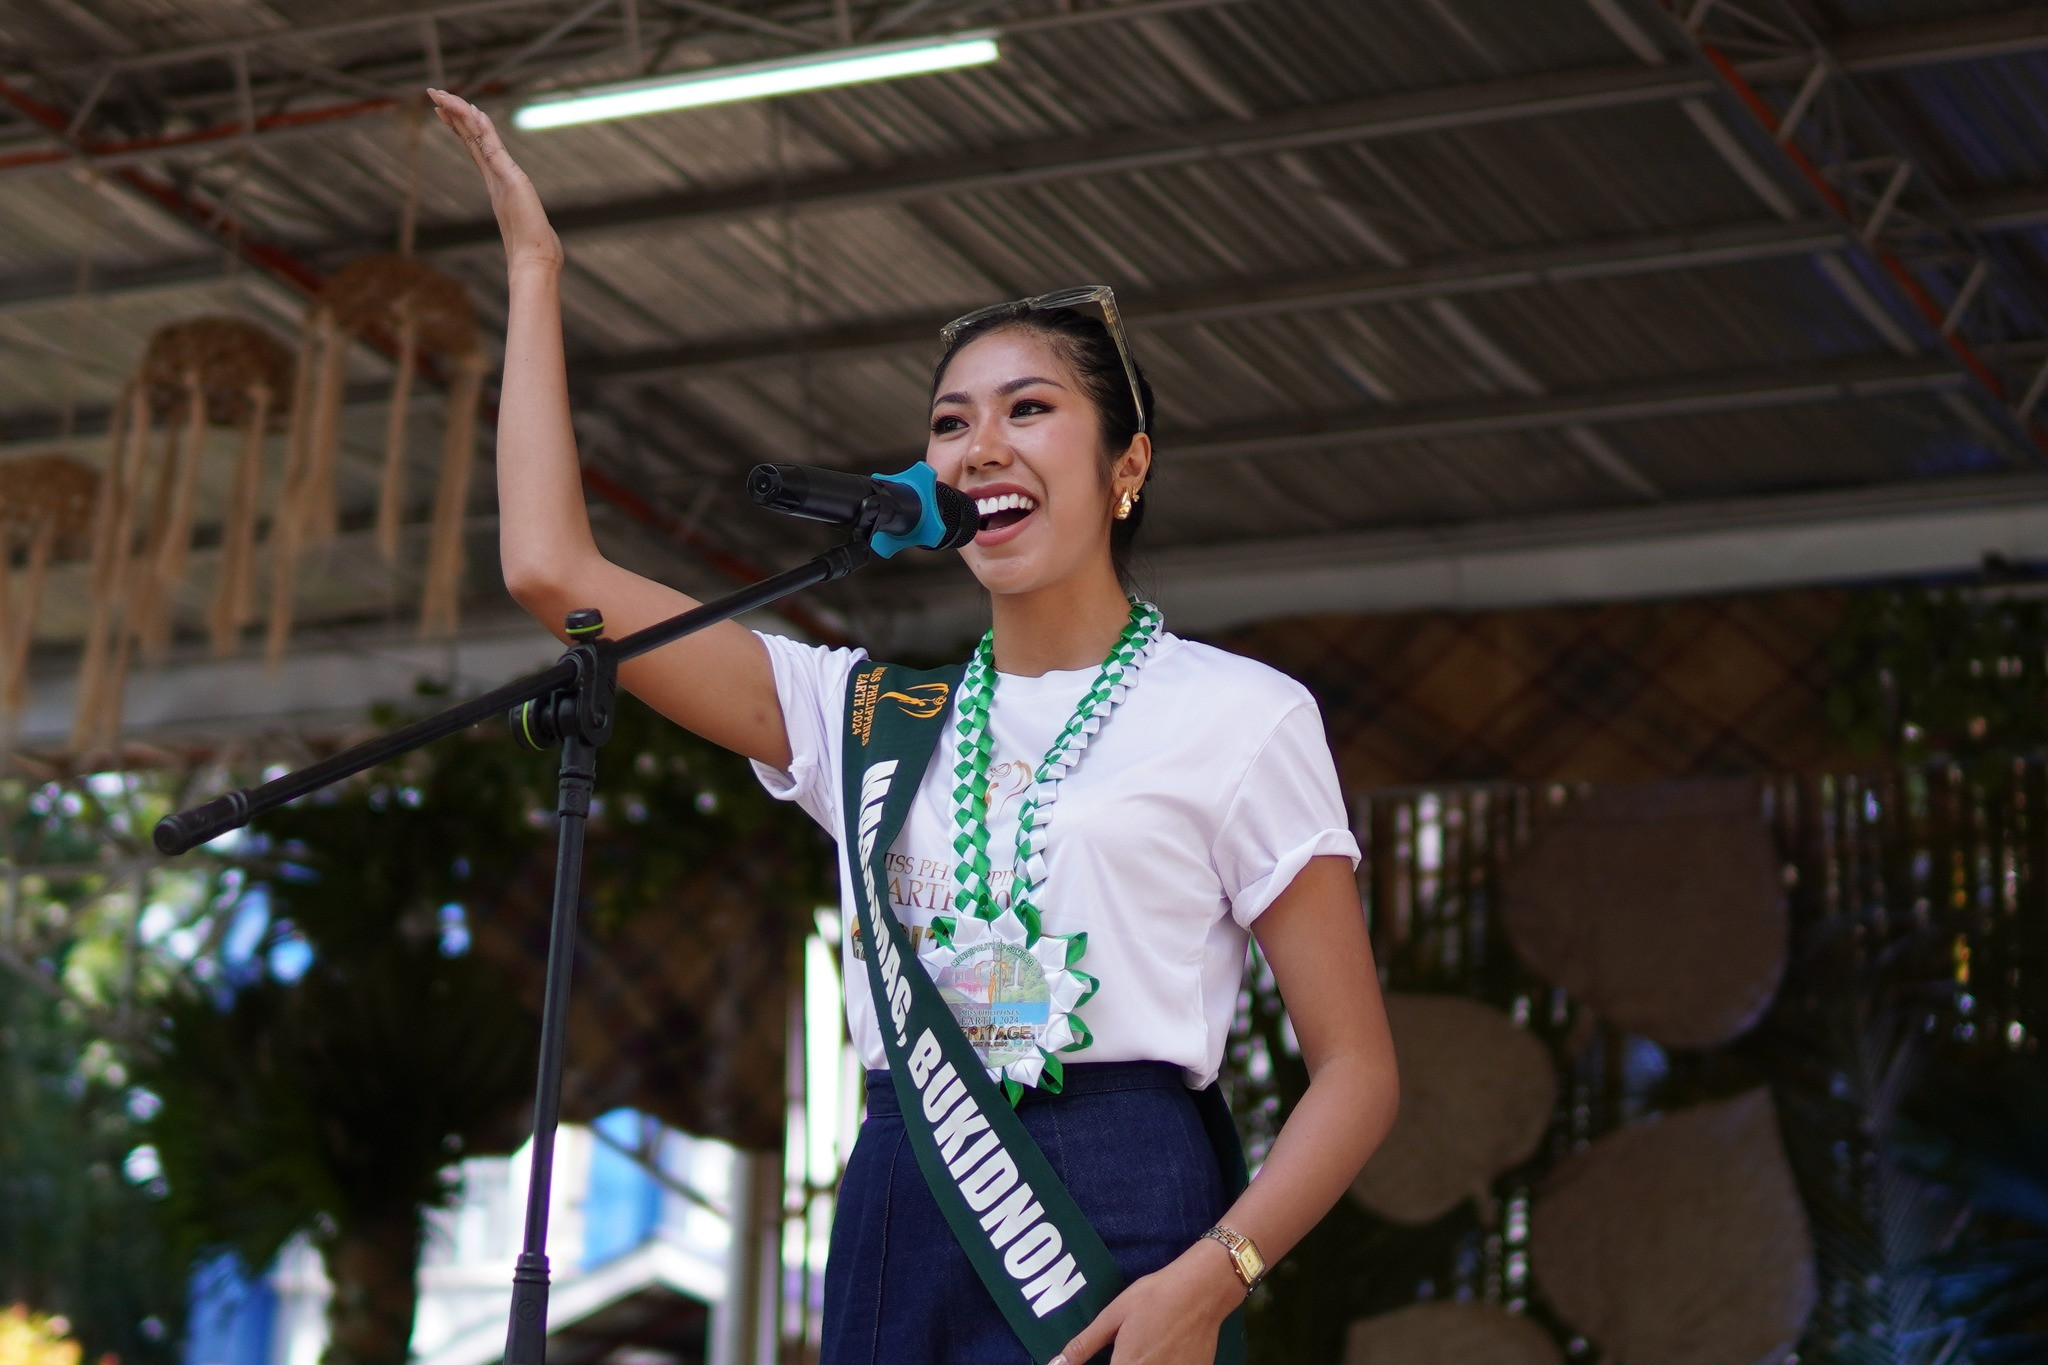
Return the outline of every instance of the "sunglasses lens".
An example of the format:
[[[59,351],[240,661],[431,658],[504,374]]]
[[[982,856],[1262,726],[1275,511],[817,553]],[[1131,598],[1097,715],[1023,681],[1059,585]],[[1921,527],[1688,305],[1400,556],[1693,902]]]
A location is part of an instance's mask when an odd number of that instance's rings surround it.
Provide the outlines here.
[[[946,324],[941,331],[942,341],[949,344],[958,333],[968,328],[993,319],[1020,314],[1025,310],[1025,302],[1019,301],[986,306],[963,315]]]
[[[1099,302],[1110,296],[1108,286],[1079,286],[1038,296],[1029,301],[1033,307],[1044,309],[1064,308],[1092,302]]]

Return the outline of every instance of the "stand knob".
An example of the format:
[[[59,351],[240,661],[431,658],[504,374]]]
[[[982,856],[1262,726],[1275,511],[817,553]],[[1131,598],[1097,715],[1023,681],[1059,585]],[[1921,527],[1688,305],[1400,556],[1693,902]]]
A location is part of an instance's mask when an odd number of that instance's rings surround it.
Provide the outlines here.
[[[568,613],[565,622],[565,631],[572,641],[580,643],[600,637],[604,632],[605,624],[600,611],[594,608],[579,608]]]
[[[560,737],[555,715],[556,693],[547,697],[521,702],[508,711],[506,720],[514,740],[523,747],[536,752],[544,751],[553,747]]]

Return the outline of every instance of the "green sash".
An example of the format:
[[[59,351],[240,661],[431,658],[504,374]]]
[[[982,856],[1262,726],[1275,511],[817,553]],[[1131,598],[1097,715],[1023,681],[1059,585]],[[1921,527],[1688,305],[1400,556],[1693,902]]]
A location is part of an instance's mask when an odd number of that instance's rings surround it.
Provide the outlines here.
[[[944,728],[963,669],[960,665],[926,673],[868,661],[855,670],[849,683],[842,771],[843,834],[879,1032],[911,1147],[935,1201],[985,1287],[1031,1357],[1044,1365],[1099,1314],[1124,1286],[1115,1262],[984,1067],[910,945],[881,888],[888,884],[884,866]],[[1244,1186],[1243,1161],[1219,1095],[1205,1092],[1197,1099],[1233,1198]],[[1241,1311],[1225,1325],[1217,1365],[1243,1361]]]

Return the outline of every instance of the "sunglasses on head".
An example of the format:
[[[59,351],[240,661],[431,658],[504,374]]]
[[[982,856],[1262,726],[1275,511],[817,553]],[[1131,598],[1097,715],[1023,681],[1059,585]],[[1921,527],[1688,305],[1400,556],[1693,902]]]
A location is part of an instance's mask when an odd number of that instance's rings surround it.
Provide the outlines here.
[[[961,331],[987,322],[1022,317],[1031,312],[1069,308],[1088,303],[1099,305],[1107,329],[1117,349],[1129,384],[1140,431],[1149,431],[1149,416],[1142,397],[1134,361],[1111,287],[1106,285],[1085,285],[1066,288],[1034,296],[979,308],[952,320],[941,329],[942,344],[950,348]]]

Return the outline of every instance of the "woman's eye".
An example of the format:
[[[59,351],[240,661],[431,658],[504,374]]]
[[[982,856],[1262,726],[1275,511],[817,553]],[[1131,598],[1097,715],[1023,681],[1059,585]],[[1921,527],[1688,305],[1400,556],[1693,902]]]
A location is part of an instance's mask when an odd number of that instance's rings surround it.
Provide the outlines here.
[[[1019,418],[1031,416],[1050,411],[1050,405],[1036,399],[1022,399],[1012,406],[1011,413],[1012,418]]]
[[[933,420],[931,428],[934,435],[943,435],[963,429],[966,424],[961,418],[951,415],[942,415]]]

